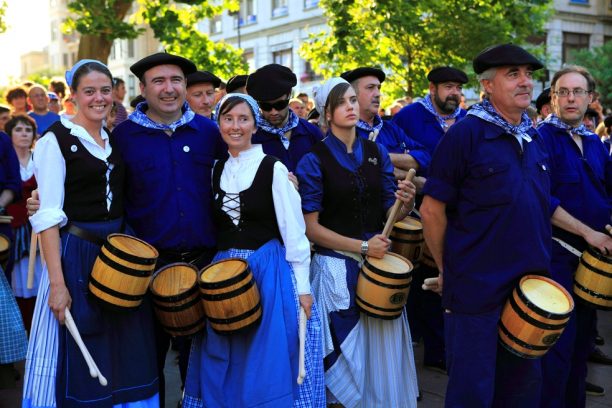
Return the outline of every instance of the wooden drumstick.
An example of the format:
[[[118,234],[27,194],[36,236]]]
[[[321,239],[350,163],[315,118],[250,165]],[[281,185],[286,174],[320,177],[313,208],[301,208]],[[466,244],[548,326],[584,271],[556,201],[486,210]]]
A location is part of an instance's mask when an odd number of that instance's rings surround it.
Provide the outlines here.
[[[606,231],[611,235],[612,235],[612,225],[607,224],[605,227]]]
[[[403,202],[399,199],[396,199],[386,223],[382,233],[385,237],[389,237],[391,230],[395,222],[395,219],[400,208]],[[405,181],[412,181],[417,171],[411,168],[408,172],[404,180]]]
[[[65,308],[65,322],[68,330],[74,339],[78,346],[86,362],[89,369],[90,374],[92,378],[97,378],[102,386],[107,386],[107,379],[103,376],[85,345],[82,339],[74,321],[68,308]]]
[[[0,216],[0,224],[8,224],[12,222],[13,218],[12,216]]]
[[[29,256],[28,270],[27,281],[27,289],[32,289],[34,281],[34,274],[38,237],[34,230],[32,230],[31,237]]]
[[[298,362],[299,369],[297,381],[298,386],[302,384],[306,375],[305,366],[305,343],[306,329],[307,317],[304,308],[300,307],[299,332],[299,364]]]

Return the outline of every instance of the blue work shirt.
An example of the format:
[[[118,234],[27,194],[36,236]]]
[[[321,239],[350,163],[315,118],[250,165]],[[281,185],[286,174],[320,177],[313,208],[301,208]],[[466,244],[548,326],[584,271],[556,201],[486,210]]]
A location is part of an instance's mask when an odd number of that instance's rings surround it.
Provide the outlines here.
[[[32,111],[27,114],[34,119],[36,123],[37,130],[37,134],[42,135],[47,129],[51,125],[55,122],[60,120],[60,116],[53,112],[49,111],[44,115],[40,115]]]
[[[285,148],[279,135],[273,134],[259,128],[252,138],[252,144],[262,144],[264,153],[278,158],[287,168],[290,172],[295,172],[299,161],[306,153],[310,152],[312,146],[319,141],[323,139],[323,135],[318,127],[301,118],[300,117],[297,127],[291,130],[289,149]]]
[[[429,176],[424,188],[424,193],[446,204],[447,227],[444,240],[443,261],[444,272],[443,307],[461,313],[480,313],[492,310],[504,304],[513,287],[520,277],[531,272],[545,272],[549,271],[551,244],[550,199],[550,178],[545,147],[537,131],[531,127],[528,131],[533,140],[529,142],[523,141],[523,150],[516,138],[498,126],[471,115],[453,125],[441,140],[433,156]]]
[[[431,156],[424,146],[407,136],[402,129],[393,123],[388,121],[383,121],[383,125],[376,139],[376,143],[380,144],[385,147],[388,153],[409,154],[416,160],[419,165],[418,174],[426,174],[431,160]],[[357,128],[358,135],[368,140],[370,132]]]
[[[10,138],[7,134],[0,131],[0,193],[4,190],[9,190],[13,192],[15,196],[14,202],[21,198],[22,184],[20,173],[20,164]]]
[[[322,211],[323,193],[323,174],[319,157],[309,151],[298,164],[296,172],[299,182],[299,190],[302,201],[302,209],[305,214]],[[363,148],[356,138],[351,154],[347,152],[346,145],[330,132],[323,141],[340,165],[353,173],[357,172],[363,161]],[[393,167],[388,154],[384,146],[377,144],[382,161],[381,165],[382,191],[382,206],[385,212],[394,204],[397,186],[393,173]],[[368,239],[381,231],[374,231],[361,239]]]
[[[583,148],[582,152],[567,131],[547,123],[543,123],[538,128],[548,151],[551,174],[551,181],[552,209],[559,205],[571,215],[595,230],[604,232],[605,225],[611,223],[612,207],[612,161],[604,145],[594,133],[585,136],[581,136]],[[587,243],[580,237],[553,226],[553,236],[558,237],[580,251],[586,249]]]
[[[221,138],[217,125],[211,120],[196,114],[194,119],[179,128],[169,137],[163,130],[151,129],[137,124],[129,120],[123,122],[113,131],[112,147],[119,149],[126,167],[125,209],[127,222],[132,226],[138,237],[163,250],[187,250],[205,247],[210,248],[216,246],[216,236],[212,216],[212,202],[211,173],[214,161],[227,155],[227,147]]]
[[[393,116],[393,122],[403,130],[409,138],[413,139],[422,145],[426,147],[427,151],[432,155],[439,141],[445,133],[442,127],[435,116],[426,109],[421,103],[415,102],[401,109],[397,114]],[[462,111],[456,119],[455,123],[462,119],[468,113],[464,110],[460,110]]]

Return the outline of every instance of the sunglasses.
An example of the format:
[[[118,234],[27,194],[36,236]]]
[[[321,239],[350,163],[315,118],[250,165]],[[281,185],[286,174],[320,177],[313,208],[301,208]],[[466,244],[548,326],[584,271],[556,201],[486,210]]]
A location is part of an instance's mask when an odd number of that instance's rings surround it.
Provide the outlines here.
[[[271,103],[267,102],[258,102],[260,109],[267,112],[272,110],[273,109],[279,111],[286,108],[287,107],[289,103],[289,99],[285,100],[283,100]]]

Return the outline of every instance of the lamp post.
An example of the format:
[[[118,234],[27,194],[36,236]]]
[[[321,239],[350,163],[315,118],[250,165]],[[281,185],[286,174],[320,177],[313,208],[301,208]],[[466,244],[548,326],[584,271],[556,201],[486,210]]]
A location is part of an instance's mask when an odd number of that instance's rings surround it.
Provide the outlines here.
[[[239,8],[237,11],[229,12],[229,15],[235,17],[237,17],[237,36],[238,48],[241,49],[241,37],[240,32],[241,22]]]

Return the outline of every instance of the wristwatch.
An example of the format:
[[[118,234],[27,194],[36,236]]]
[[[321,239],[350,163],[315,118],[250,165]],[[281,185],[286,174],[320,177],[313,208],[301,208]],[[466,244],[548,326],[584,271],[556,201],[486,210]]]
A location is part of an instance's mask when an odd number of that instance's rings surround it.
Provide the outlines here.
[[[362,241],[361,246],[361,254],[363,255],[367,255],[369,247],[368,241]]]

